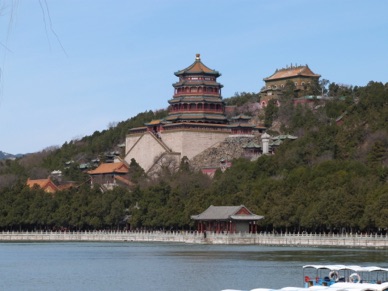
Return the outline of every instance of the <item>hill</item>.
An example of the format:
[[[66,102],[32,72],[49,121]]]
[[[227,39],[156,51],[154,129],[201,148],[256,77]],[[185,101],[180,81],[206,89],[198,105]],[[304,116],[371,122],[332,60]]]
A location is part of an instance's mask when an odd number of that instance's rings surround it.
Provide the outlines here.
[[[148,178],[139,171],[133,171],[133,179],[137,185],[132,191],[120,188],[104,193],[90,187],[86,182],[87,177],[78,166],[88,160],[99,158],[102,162],[109,153],[123,150],[118,145],[122,143],[129,128],[141,126],[146,122],[164,117],[167,112],[144,112],[107,130],[65,144],[59,148],[50,148],[38,153],[27,155],[14,161],[0,161],[0,229],[60,228],[87,229],[122,227],[123,217],[132,217],[123,223],[133,228],[159,229],[164,228],[189,228],[193,226],[189,216],[200,213],[210,205],[245,205],[255,213],[266,216],[261,226],[264,230],[333,232],[352,231],[374,231],[385,232],[388,228],[388,213],[386,207],[388,199],[388,84],[371,82],[364,87],[354,87],[343,90],[333,83],[329,87],[331,99],[323,104],[316,101],[309,106],[295,106],[283,99],[280,107],[269,105],[265,109],[253,113],[256,120],[265,120],[269,126],[268,132],[273,135],[283,133],[298,136],[297,140],[285,142],[278,147],[275,155],[264,156],[253,162],[233,155],[233,166],[222,173],[218,170],[212,180],[199,172],[190,170],[184,160],[176,173],[164,168],[158,177]],[[84,183],[80,188],[59,192],[54,196],[46,195],[37,189],[29,189],[24,186],[27,177],[34,178],[46,177],[53,169],[62,169],[67,179]],[[203,154],[201,159],[218,158],[242,147],[240,143],[227,142]]]
[[[6,153],[2,151],[0,151],[0,160],[13,159],[19,158],[19,157],[23,156],[22,154],[18,154],[14,155],[15,154]]]

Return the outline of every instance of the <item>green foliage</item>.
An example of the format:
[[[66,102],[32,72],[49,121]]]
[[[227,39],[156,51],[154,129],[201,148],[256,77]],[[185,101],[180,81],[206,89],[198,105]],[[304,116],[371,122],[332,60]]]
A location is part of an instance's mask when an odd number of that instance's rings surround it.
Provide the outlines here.
[[[129,166],[129,170],[128,174],[130,178],[131,181],[135,183],[140,183],[144,178],[145,180],[145,173],[144,171],[136,161],[136,160],[132,158]]]
[[[351,96],[353,92],[352,93],[353,89],[351,86],[341,85],[334,83],[330,83],[329,88],[329,93],[328,91],[329,96],[334,97],[338,97]]]
[[[278,109],[276,100],[275,99],[271,99],[273,100],[270,100],[265,108],[265,115],[264,122],[264,126],[268,128],[272,126],[273,121],[277,118]]]
[[[242,92],[240,93],[236,92],[234,96],[227,98],[224,99],[225,104],[229,106],[241,106],[247,103],[253,103],[258,102],[260,101],[260,97],[259,93],[247,92]]]
[[[62,191],[55,193],[55,195],[47,193],[37,187],[31,189],[26,186],[19,186],[14,189],[8,189],[0,193],[0,229],[17,230],[21,229],[28,230],[55,229],[68,229],[81,230],[111,228],[115,229],[128,226],[123,222],[130,206],[132,205],[131,194],[126,190],[119,188],[102,193],[101,191],[84,187],[76,190]]]
[[[318,80],[314,80],[314,81],[308,84],[307,84],[306,88],[304,92],[302,92],[302,95],[310,95],[317,96],[322,95],[322,89],[323,89],[321,85]],[[301,97],[300,95],[299,97]]]

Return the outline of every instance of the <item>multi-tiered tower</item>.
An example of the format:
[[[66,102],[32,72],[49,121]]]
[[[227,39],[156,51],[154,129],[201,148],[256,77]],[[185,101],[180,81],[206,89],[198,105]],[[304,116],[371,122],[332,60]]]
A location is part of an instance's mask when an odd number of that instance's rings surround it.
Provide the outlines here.
[[[227,124],[227,119],[225,115],[225,106],[221,96],[221,89],[223,85],[217,82],[217,78],[222,75],[217,71],[210,69],[201,62],[200,54],[197,54],[194,63],[188,67],[175,73],[176,76],[179,77],[179,81],[173,84],[174,89],[174,94],[172,99],[168,101],[170,105],[169,116],[164,120],[176,123],[189,122],[200,123]]]

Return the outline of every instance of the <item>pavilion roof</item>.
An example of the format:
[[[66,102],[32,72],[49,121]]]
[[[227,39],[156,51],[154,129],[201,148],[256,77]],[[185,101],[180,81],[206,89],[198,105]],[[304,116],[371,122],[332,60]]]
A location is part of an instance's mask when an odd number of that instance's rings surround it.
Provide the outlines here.
[[[178,71],[174,73],[176,76],[188,74],[201,74],[214,75],[217,77],[221,75],[218,71],[213,70],[209,68],[202,63],[200,58],[200,54],[196,54],[196,58],[193,64],[192,64],[188,67],[182,70]]]
[[[210,207],[200,214],[191,216],[191,219],[196,220],[231,220],[229,219],[238,220],[259,220],[265,217],[254,214],[250,211],[243,205],[237,206],[215,206],[211,205]]]
[[[264,78],[264,81],[268,81],[282,79],[297,77],[303,76],[308,77],[320,78],[320,75],[313,73],[311,69],[306,65],[304,66],[292,66],[287,68],[279,69],[281,70],[276,70],[275,73],[270,76],[266,78]]]
[[[48,192],[54,192],[58,190],[58,187],[52,182],[50,178],[44,179],[29,179],[29,177],[26,184],[31,188],[32,188],[36,185],[40,188]]]
[[[158,119],[157,120],[153,120],[150,122],[145,124],[148,125],[157,125],[162,123],[162,120]]]
[[[242,119],[244,120],[248,120],[252,119],[252,117],[242,114],[238,114],[240,115],[234,116],[231,118],[234,120]]]
[[[124,162],[120,162],[116,163],[103,163],[99,165],[96,169],[86,172],[91,175],[99,174],[116,173],[120,174],[124,174],[128,173],[128,168]]]
[[[260,149],[261,147],[261,145],[257,144],[253,141],[250,142],[246,145],[242,147],[245,148],[249,148],[247,149],[251,148],[255,148]]]
[[[282,140],[289,139],[294,140],[298,138],[297,136],[293,136],[288,134],[284,135],[279,135],[271,138],[274,140]]]

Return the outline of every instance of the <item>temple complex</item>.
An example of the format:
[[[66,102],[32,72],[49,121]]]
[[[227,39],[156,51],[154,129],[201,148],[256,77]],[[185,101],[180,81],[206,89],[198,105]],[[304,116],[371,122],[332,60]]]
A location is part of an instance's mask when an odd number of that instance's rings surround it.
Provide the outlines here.
[[[275,71],[275,73],[268,77],[263,79],[265,83],[265,87],[260,91],[261,101],[260,101],[263,108],[267,105],[269,100],[275,99],[277,100],[283,93],[286,88],[286,85],[291,83],[296,96],[294,97],[301,97],[305,95],[310,95],[309,89],[317,83],[320,77],[320,75],[314,73],[307,65],[303,66],[292,66],[284,68]]]
[[[173,73],[178,77],[178,81],[173,84],[174,90],[172,98],[168,101],[169,108],[167,117],[161,120],[152,120],[143,127],[131,128],[126,138],[125,162],[129,163],[132,158],[148,173],[156,171],[167,164],[170,168],[178,167],[182,158],[186,156],[189,160],[205,150],[224,141],[227,137],[235,135],[251,136],[263,132],[266,128],[253,125],[249,123],[250,117],[241,116],[228,120],[226,113],[226,107],[221,95],[222,85],[216,79],[222,75],[217,71],[211,69],[203,64],[198,53],[193,63],[185,69]]]

